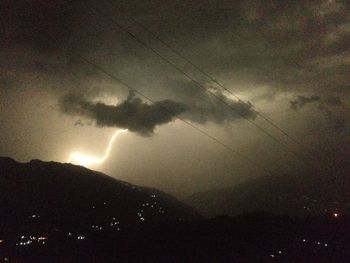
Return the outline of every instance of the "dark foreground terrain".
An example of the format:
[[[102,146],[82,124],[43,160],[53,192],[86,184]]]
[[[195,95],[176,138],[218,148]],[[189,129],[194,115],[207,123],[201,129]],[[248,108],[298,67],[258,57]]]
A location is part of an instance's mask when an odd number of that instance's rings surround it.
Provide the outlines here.
[[[237,184],[237,185],[219,189],[196,193],[186,198],[185,202],[192,206],[203,215],[213,217],[224,214],[225,215],[235,216],[260,210],[266,211],[275,214],[284,214],[292,217],[311,216],[319,215],[343,211],[348,209],[350,197],[349,192],[350,184],[349,175],[343,171],[332,172],[332,176],[321,174],[308,174],[290,175],[282,174],[252,178]]]
[[[288,218],[274,216],[262,213],[258,213],[233,218],[223,217],[203,221],[147,225],[119,230],[109,230],[99,231],[87,230],[82,234],[73,233],[63,229],[58,230],[54,229],[45,233],[34,230],[26,233],[11,233],[1,245],[1,254],[2,260],[10,262],[349,262],[350,256],[350,226],[348,218],[330,218],[324,217],[293,220]]]
[[[154,189],[135,186],[84,168],[67,164],[49,163],[38,161],[22,164],[8,158],[0,158],[0,189],[1,193],[0,206],[0,262],[163,262],[350,262],[350,218],[346,212],[328,213],[322,215],[299,218],[293,218],[261,212],[257,212],[234,217],[218,217],[211,219],[203,218],[190,208],[168,195]]]

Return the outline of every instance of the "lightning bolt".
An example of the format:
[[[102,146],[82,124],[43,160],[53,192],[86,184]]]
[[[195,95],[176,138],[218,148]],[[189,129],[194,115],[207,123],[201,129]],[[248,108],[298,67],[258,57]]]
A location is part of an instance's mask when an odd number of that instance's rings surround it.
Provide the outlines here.
[[[124,130],[120,130],[116,131],[109,141],[108,146],[105,151],[104,155],[102,157],[90,156],[92,155],[87,155],[77,152],[72,152],[69,157],[66,163],[70,163],[85,166],[89,166],[98,165],[104,162],[108,157],[113,144],[116,138],[121,134],[127,131],[126,129]]]

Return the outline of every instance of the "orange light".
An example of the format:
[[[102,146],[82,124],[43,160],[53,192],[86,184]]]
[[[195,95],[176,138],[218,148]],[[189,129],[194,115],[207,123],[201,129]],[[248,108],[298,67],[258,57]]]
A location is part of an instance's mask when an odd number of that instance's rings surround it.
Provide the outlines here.
[[[113,136],[111,138],[108,145],[107,149],[106,149],[104,154],[102,157],[98,157],[86,155],[78,152],[72,152],[69,157],[67,161],[67,163],[71,163],[84,166],[92,166],[102,164],[108,157],[111,150],[113,144],[118,135],[127,131],[126,129],[122,129],[115,132]]]

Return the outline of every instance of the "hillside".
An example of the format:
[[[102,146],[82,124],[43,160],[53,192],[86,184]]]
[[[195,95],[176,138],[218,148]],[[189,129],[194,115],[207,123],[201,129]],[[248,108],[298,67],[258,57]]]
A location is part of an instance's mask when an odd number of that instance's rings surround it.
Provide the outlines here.
[[[148,262],[321,262],[348,262],[349,254],[349,216],[345,213],[335,217],[328,214],[320,216],[300,219],[293,219],[268,213],[255,213],[232,217],[202,218],[190,208],[168,195],[154,189],[135,186],[79,166],[34,160],[28,163],[19,163],[9,158],[0,158],[0,262],[7,262]],[[258,178],[253,189],[256,196],[268,196],[268,192],[274,189],[270,184],[279,182],[277,178]],[[249,190],[241,186],[236,194],[241,198],[244,208],[254,199],[249,199]],[[289,184],[290,192],[303,188],[299,185]],[[234,203],[229,206],[217,203],[220,207],[232,209]],[[223,192],[222,201],[232,192]],[[246,187],[253,186],[253,182],[246,182]],[[280,188],[281,193],[287,188]]]
[[[299,176],[275,175],[273,176],[265,176],[251,179],[232,187],[202,192],[197,193],[185,199],[185,202],[195,208],[201,213],[208,216],[227,215],[237,215],[257,211],[267,211],[276,214],[284,214],[292,216],[300,216],[317,215],[321,214],[347,210],[349,206],[349,195],[345,181],[340,183],[340,176],[338,182],[321,177],[309,176]]]
[[[50,231],[54,229],[65,229],[70,232],[81,232],[87,229],[101,231],[112,228],[120,229],[141,224],[195,219],[199,216],[190,208],[168,195],[155,189],[136,186],[80,166],[35,160],[25,163],[19,163],[9,158],[0,158],[0,212],[1,216],[0,223],[7,227],[1,228],[7,232],[26,232],[35,228],[41,231]]]

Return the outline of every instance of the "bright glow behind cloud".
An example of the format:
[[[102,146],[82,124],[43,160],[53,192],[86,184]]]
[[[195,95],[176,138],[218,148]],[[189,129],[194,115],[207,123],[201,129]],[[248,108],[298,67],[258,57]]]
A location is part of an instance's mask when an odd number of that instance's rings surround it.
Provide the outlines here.
[[[84,154],[79,152],[72,152],[69,157],[67,161],[69,163],[80,165],[88,167],[89,166],[98,165],[104,162],[108,157],[113,144],[116,138],[122,133],[126,132],[127,130],[122,129],[124,130],[118,130],[111,138],[105,151],[105,153],[102,157],[98,157]]]

